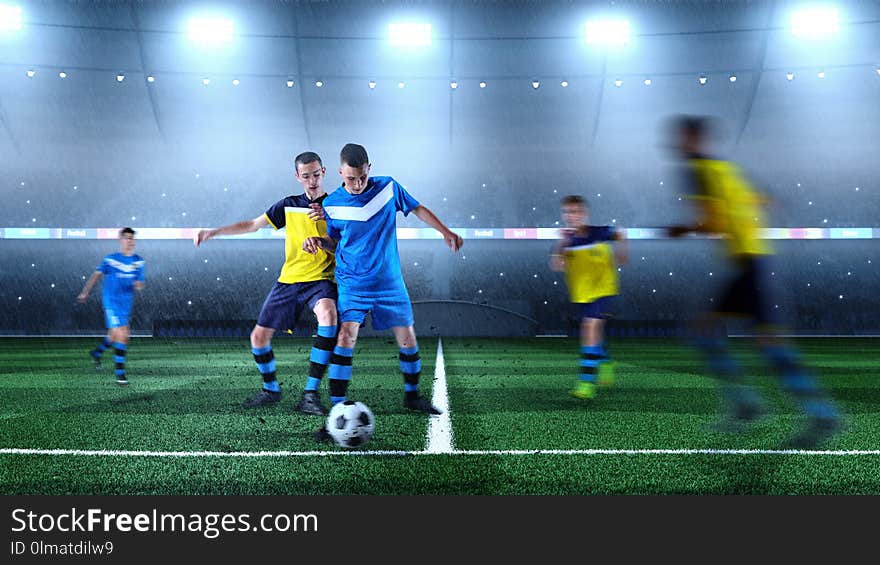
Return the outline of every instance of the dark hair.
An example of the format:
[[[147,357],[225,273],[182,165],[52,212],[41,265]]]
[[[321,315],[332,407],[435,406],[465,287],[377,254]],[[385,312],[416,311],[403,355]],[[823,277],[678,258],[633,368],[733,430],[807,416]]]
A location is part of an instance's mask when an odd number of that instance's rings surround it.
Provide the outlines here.
[[[120,238],[127,234],[131,234],[133,236],[136,234],[135,230],[130,227],[124,227],[119,231],[119,235],[118,237]]]
[[[340,155],[340,159],[342,164],[355,168],[360,168],[370,163],[369,160],[366,149],[362,146],[357,144],[349,143],[342,148]]]
[[[709,136],[713,129],[713,120],[709,117],[689,115],[680,115],[674,117],[671,122],[673,132],[680,134],[694,135],[703,138]]]
[[[570,205],[579,205],[588,208],[588,204],[585,198],[579,195],[566,195],[561,200],[561,206]]]
[[[323,166],[322,160],[319,155],[314,152],[309,151],[299,154],[295,159],[295,166],[298,170],[298,165],[305,165],[317,161],[322,168]]]

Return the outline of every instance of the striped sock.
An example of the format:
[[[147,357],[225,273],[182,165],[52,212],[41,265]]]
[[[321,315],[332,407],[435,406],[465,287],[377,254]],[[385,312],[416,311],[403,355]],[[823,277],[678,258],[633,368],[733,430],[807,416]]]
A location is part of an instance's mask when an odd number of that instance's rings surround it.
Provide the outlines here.
[[[418,397],[418,387],[420,378],[421,364],[418,345],[410,348],[400,348],[399,357],[399,365],[403,376],[405,397],[410,400]]]
[[[781,375],[783,387],[791,394],[800,401],[802,408],[809,417],[827,419],[836,419],[838,415],[837,410],[833,404],[819,387],[814,377],[810,375],[802,364],[794,350],[785,346],[773,346],[764,348],[764,353],[776,367]]]
[[[112,343],[115,351],[114,359],[115,365],[115,374],[118,380],[126,380],[125,366],[127,351],[127,345],[119,342]]]
[[[316,338],[310,354],[310,365],[309,376],[304,391],[317,391],[329,364],[336,341],[337,326],[320,326],[319,324]]]
[[[113,345],[106,336],[105,336],[100,344],[91,352],[92,356],[99,359],[105,351]]]
[[[270,344],[268,346],[260,348],[252,348],[254,359],[258,369],[262,376],[263,382],[263,389],[273,392],[280,392],[280,386],[276,377],[276,369],[273,350]]]
[[[352,368],[353,348],[349,348],[336,346],[331,356],[328,374],[329,378],[330,400],[332,405],[346,401],[347,390],[352,374]]]
[[[597,379],[597,371],[601,358],[601,347],[597,346],[581,346],[580,374],[580,381],[595,383]]]

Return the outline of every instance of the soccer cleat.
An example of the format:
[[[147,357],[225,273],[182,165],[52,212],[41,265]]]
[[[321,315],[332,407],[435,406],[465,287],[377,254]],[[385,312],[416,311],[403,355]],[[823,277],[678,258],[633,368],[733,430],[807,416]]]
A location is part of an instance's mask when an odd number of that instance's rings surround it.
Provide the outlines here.
[[[584,400],[588,400],[594,398],[596,394],[596,387],[595,383],[581,380],[577,381],[575,386],[570,392],[571,396]]]
[[[599,363],[598,372],[597,385],[604,387],[609,387],[615,385],[615,362],[611,361]]]
[[[304,391],[300,401],[295,407],[296,411],[306,414],[321,416],[327,415],[328,411],[321,402],[320,397],[320,393],[317,391]]]
[[[837,418],[810,418],[807,422],[803,429],[787,440],[783,445],[783,449],[788,449],[805,450],[814,449],[840,432],[843,428],[841,421]]]
[[[323,425],[313,433],[313,437],[316,442],[321,443],[332,442],[332,437],[327,430],[326,425]]]
[[[417,396],[414,398],[405,397],[404,401],[404,405],[407,409],[432,415],[438,415],[442,414],[442,411],[432,405],[430,401],[421,396]]]
[[[243,402],[241,406],[247,408],[266,406],[278,403],[281,399],[281,392],[269,391],[265,389],[261,389],[260,392],[251,398]]]
[[[120,386],[124,387],[129,385],[129,382],[124,374],[116,377],[116,381],[115,381],[118,386]]]
[[[94,366],[95,370],[101,370],[102,367],[101,362],[101,356],[95,353],[97,352],[93,350],[90,353],[90,358],[91,356]]]

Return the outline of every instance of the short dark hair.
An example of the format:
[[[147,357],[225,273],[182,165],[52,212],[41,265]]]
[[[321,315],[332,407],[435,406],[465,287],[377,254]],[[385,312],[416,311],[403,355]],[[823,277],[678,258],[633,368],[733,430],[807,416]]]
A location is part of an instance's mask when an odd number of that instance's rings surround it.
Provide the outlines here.
[[[579,205],[588,208],[588,204],[585,198],[579,195],[566,195],[561,200],[561,206],[570,205]]]
[[[323,166],[322,160],[319,155],[314,152],[309,151],[299,154],[295,159],[295,166],[298,170],[298,165],[305,165],[317,161],[322,168]]]
[[[118,238],[122,238],[122,237],[127,234],[131,234],[134,238],[135,233],[136,233],[134,229],[130,227],[123,227],[119,232]]]
[[[694,135],[703,138],[709,136],[713,129],[714,125],[712,119],[704,116],[686,115],[680,115],[674,117],[672,121],[672,128],[676,132],[680,134]]]
[[[354,168],[360,168],[370,163],[366,149],[362,146],[357,144],[349,143],[342,148],[340,155],[341,164],[347,165]]]

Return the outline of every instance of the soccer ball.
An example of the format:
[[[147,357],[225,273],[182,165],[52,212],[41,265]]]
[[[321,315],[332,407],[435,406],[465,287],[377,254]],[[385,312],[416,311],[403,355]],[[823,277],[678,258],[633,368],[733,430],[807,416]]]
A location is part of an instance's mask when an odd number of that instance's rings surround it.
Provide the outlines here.
[[[348,400],[333,406],[328,415],[326,423],[327,431],[338,445],[345,448],[351,448],[363,446],[368,442],[374,432],[374,416],[368,407],[361,402]]]

